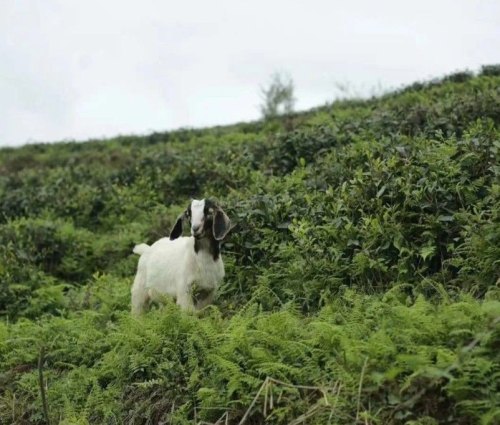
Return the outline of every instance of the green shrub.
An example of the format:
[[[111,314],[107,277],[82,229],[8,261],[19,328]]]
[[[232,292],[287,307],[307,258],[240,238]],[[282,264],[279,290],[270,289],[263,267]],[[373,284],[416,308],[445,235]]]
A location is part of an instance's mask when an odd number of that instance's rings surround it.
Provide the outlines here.
[[[491,65],[485,65],[481,67],[481,70],[480,75],[483,76],[499,76],[500,74],[500,64],[493,64]]]

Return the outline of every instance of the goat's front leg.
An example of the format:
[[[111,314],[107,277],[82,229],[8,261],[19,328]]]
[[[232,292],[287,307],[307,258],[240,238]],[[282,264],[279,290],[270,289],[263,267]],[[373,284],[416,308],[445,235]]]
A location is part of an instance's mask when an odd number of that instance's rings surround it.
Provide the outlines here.
[[[188,287],[183,289],[178,292],[176,302],[180,307],[183,310],[193,312],[191,311],[195,311],[195,307],[192,299],[191,286],[192,285],[188,285]]]
[[[210,289],[212,290],[204,290],[200,291],[196,299],[196,309],[200,310],[204,308],[210,304],[212,304],[215,294],[215,289]]]

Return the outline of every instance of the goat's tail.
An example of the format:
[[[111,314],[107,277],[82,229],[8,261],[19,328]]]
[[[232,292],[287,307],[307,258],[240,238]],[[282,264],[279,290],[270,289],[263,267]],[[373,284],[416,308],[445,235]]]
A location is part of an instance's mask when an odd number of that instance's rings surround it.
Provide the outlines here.
[[[140,255],[144,254],[146,252],[150,249],[150,246],[144,243],[137,245],[133,248],[133,253]]]

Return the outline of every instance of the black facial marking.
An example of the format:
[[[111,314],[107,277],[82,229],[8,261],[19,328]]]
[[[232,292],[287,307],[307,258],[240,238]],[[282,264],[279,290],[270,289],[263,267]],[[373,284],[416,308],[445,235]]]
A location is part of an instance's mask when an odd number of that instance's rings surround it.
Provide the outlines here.
[[[209,199],[205,199],[204,211],[203,212],[204,216],[204,220],[203,231],[206,235],[207,232],[211,232],[213,216],[213,212],[215,208],[215,206],[214,202]]]
[[[206,216],[210,209],[212,209],[213,210],[216,206],[214,202],[213,201],[209,199],[205,199],[205,201],[204,212]]]

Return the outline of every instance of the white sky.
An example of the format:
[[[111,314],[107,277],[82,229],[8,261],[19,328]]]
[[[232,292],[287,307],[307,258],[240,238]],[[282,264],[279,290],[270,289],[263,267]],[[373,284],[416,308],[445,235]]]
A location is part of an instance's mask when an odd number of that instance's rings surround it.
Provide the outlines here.
[[[259,118],[259,89],[275,71],[286,71],[295,82],[296,109],[305,109],[333,100],[339,93],[335,84],[349,82],[357,92],[368,93],[375,86],[394,87],[464,69],[477,71],[482,64],[500,63],[500,0],[421,0],[417,1],[357,0],[253,0],[249,1],[185,0],[129,0],[0,0],[0,145],[15,145],[36,141],[79,140],[121,134],[142,134],[170,129],[232,123]]]

